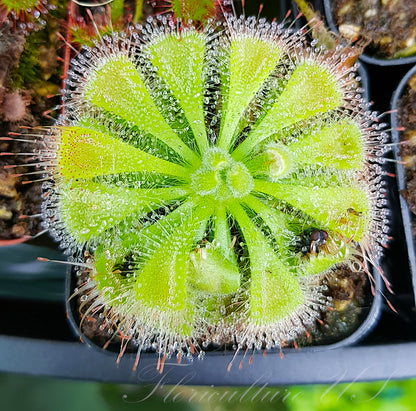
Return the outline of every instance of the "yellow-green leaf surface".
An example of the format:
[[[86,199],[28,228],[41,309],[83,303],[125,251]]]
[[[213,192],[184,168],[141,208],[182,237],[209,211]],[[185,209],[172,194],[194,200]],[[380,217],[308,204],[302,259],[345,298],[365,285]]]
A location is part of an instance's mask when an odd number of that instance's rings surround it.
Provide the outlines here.
[[[135,65],[130,58],[124,55],[119,55],[111,58],[96,71],[91,76],[88,82],[86,83],[84,92],[86,100],[97,107],[114,114],[127,121],[135,125],[146,133],[150,133],[168,145],[190,162],[197,162],[198,160],[194,152],[188,148],[184,142],[178,137],[166,122],[158,110]]]
[[[152,254],[140,270],[135,285],[135,294],[139,303],[146,307],[168,315],[172,320],[170,325],[166,324],[171,329],[166,332],[173,332],[185,335],[190,335],[192,329],[194,306],[194,295],[187,285],[187,271],[189,255],[194,239],[194,235],[198,228],[200,222],[199,218],[193,219],[187,217],[178,226],[155,251],[149,250]]]
[[[173,33],[159,38],[155,38],[148,46],[148,51],[150,55],[150,60],[157,69],[158,74],[164,79],[179,102],[194,134],[195,139],[201,151],[209,146],[206,132],[203,106],[204,84],[204,61],[205,45],[206,39],[204,35],[194,30],[178,33]]]
[[[227,90],[226,97],[224,104],[225,108],[221,123],[221,127],[218,144],[219,147],[228,150],[233,138],[237,126],[244,111],[257,92],[260,88],[264,81],[271,73],[279,60],[281,51],[276,42],[269,40],[265,40],[246,35],[239,35],[231,40],[229,56],[229,80],[226,86]]]
[[[363,167],[365,151],[361,130],[359,126],[353,122],[348,120],[342,120],[303,137],[297,142],[289,145],[288,148],[297,162],[304,164],[315,164],[342,169],[355,169],[359,170]]]
[[[362,235],[368,231],[368,214],[370,207],[370,201],[368,195],[363,191],[356,188],[348,187],[309,187],[298,185],[293,185],[274,183],[264,181],[256,180],[254,190],[268,194],[286,202],[299,209],[331,229],[357,241],[361,239]]]
[[[233,154],[234,159],[240,160],[250,152],[257,145],[270,136],[277,133],[284,128],[292,125],[302,120],[308,119],[316,114],[328,112],[342,105],[342,89],[334,75],[323,65],[313,62],[306,61],[296,67],[285,87],[283,91],[276,102],[267,114],[253,130],[245,141],[237,147]]]
[[[278,322],[296,309],[304,300],[304,296],[299,283],[287,267],[277,256],[268,244],[260,231],[251,221],[242,207],[234,202],[230,207],[231,211],[236,218],[244,236],[250,257],[250,273],[251,271],[249,306],[250,310],[248,321],[258,326],[268,326]]]
[[[147,213],[173,200],[185,196],[187,192],[181,188],[135,189],[123,187],[109,186],[90,181],[80,182],[62,185],[60,193],[61,198],[60,209],[61,217],[70,230],[72,236],[79,242],[87,241],[119,223],[129,216],[142,212]]]
[[[58,166],[61,175],[67,179],[89,179],[97,176],[122,173],[127,172],[137,172],[144,171],[170,175],[178,177],[187,178],[189,173],[185,168],[177,164],[158,158],[147,153],[107,134],[86,128],[73,126],[75,127],[64,127],[60,128],[60,140],[58,152]]]
[[[212,294],[227,294],[237,292],[240,285],[240,273],[238,267],[235,263],[228,260],[224,257],[218,249],[212,248],[200,248],[191,253],[190,258],[188,273],[190,283],[196,290]]]

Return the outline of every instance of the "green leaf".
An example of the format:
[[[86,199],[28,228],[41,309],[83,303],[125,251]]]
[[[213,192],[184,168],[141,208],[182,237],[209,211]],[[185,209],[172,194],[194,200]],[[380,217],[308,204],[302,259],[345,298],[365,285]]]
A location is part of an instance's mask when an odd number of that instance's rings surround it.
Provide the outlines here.
[[[335,76],[326,66],[310,61],[305,61],[297,66],[279,97],[277,101],[263,119],[255,127],[249,134],[245,140],[236,148],[232,155],[234,159],[238,161],[247,156],[253,148],[254,148],[265,139],[286,127],[290,126],[300,121],[305,120],[319,113],[324,113],[342,105],[342,89]]]
[[[193,323],[195,291],[188,287],[187,272],[190,252],[193,246],[194,237],[202,221],[209,215],[207,210],[200,207],[194,210],[196,216],[191,212],[181,219],[169,235],[164,231],[162,235],[164,238],[154,250],[149,249],[150,256],[137,273],[135,288],[135,294],[138,304],[151,309],[154,314],[158,313],[163,318],[165,314],[167,319],[165,333],[171,332],[186,336],[192,335]]]
[[[214,211],[213,225],[214,224],[213,230],[215,237],[215,241],[219,248],[223,256],[227,259],[235,263],[237,262],[235,254],[232,246],[232,242],[229,222],[227,216],[226,208],[222,205],[218,205]]]
[[[275,41],[266,40],[243,34],[234,35],[230,45],[229,64],[229,79],[226,85],[227,92],[224,104],[223,115],[221,122],[221,128],[218,143],[219,147],[228,151],[233,142],[235,135],[236,129],[241,117],[249,104],[263,83],[275,68],[281,54],[281,50]]]
[[[293,155],[286,146],[279,142],[270,142],[261,153],[253,158],[248,158],[245,164],[252,174],[258,176],[265,176],[272,181],[276,181],[288,175],[293,169]]]
[[[248,195],[243,201],[250,208],[260,217],[269,228],[280,250],[284,251],[288,246],[290,241],[293,237],[293,233],[290,232],[288,228],[288,216],[283,212],[270,207],[259,199],[252,195]]]
[[[160,76],[164,79],[176,98],[178,99],[181,106],[193,132],[196,142],[200,150],[208,148],[208,141],[206,132],[203,106],[204,84],[204,59],[206,36],[194,30],[188,30],[182,32],[169,34],[156,38],[147,46],[147,50],[150,56],[150,60],[157,69]]]
[[[352,238],[358,242],[368,231],[370,203],[369,197],[362,189],[350,187],[309,187],[293,184],[283,184],[267,182],[268,181],[255,180],[254,190],[270,195],[284,201],[301,210],[330,229],[342,234],[348,238]]]
[[[123,19],[124,9],[124,0],[114,0],[110,3],[111,11],[111,19],[112,23],[117,23],[122,17]]]
[[[249,303],[250,305],[250,314],[249,321],[259,326],[267,326],[289,317],[293,314],[296,309],[300,307],[305,300],[304,294],[297,280],[284,264],[284,263],[273,256],[271,248],[263,248],[263,255],[257,255],[253,258],[253,253],[250,261],[251,267],[251,282]]]
[[[61,175],[67,179],[78,179],[82,178],[87,179],[103,175],[116,174],[126,172],[154,172],[177,177],[185,179],[189,179],[189,171],[184,167],[156,157],[141,150],[110,135],[83,127],[60,127],[60,139],[58,151],[58,165]]]
[[[249,253],[251,278],[250,285],[250,294],[249,301],[250,311],[248,322],[258,326],[268,326],[273,324],[292,314],[294,310],[304,302],[304,295],[300,285],[294,275],[290,272],[288,268],[278,257],[268,244],[259,229],[255,226],[241,206],[234,201],[230,206],[230,210],[237,221],[241,230]]]
[[[188,265],[188,273],[190,284],[199,291],[211,294],[226,294],[235,293],[238,289],[240,285],[240,279],[239,266],[225,258],[220,251],[213,246],[207,246],[194,250],[190,255],[190,261]]]
[[[140,75],[135,65],[127,55],[114,55],[105,62],[100,68],[93,71],[84,88],[85,99],[91,104],[116,115],[122,119],[135,125],[141,130],[154,136],[168,145],[185,159],[192,164],[199,161],[195,154],[173,131],[159,112]]]
[[[316,254],[309,256],[309,260],[301,267],[305,270],[305,274],[312,275],[323,273],[329,269],[337,264],[342,262],[346,260],[347,255],[346,253],[347,249],[345,247],[335,255],[328,254],[324,252],[320,252]]]
[[[187,191],[181,188],[139,189],[134,189],[122,187],[112,187],[90,181],[71,181],[69,184],[62,183],[60,187],[60,203],[59,208],[61,216],[73,237],[80,243],[96,237],[105,231],[121,222],[129,216],[142,212],[147,213],[173,200],[187,195]]]
[[[302,137],[298,141],[288,146],[296,162],[303,164],[314,164],[341,169],[355,169],[360,170],[364,165],[365,147],[361,129],[357,124],[350,120],[344,119]]]
[[[192,237],[187,234],[183,229],[173,231],[173,236],[177,237],[172,241],[168,241],[156,250],[152,256],[140,271],[135,286],[136,296],[137,300],[145,306],[156,310],[165,311],[171,310],[176,311],[192,308],[186,293],[186,274],[189,251],[192,246]],[[184,228],[193,228],[189,223],[184,225]]]

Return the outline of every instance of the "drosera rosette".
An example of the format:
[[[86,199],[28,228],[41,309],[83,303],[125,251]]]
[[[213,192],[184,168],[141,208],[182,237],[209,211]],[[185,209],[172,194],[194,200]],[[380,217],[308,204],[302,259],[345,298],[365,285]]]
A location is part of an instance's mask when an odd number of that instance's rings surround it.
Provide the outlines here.
[[[227,16],[225,24],[211,22],[201,31],[164,16],[122,33],[105,37],[92,48],[87,48],[73,60],[65,93],[65,114],[48,134],[39,155],[50,176],[44,206],[45,224],[63,246],[74,263],[89,268],[89,278],[75,290],[84,307],[82,319],[97,315],[108,325],[109,341],[122,338],[121,355],[129,341],[135,345],[139,356],[143,350],[155,349],[163,361],[173,355],[191,357],[212,344],[232,344],[238,349],[280,348],[304,332],[332,302],[323,293],[322,278],[340,265],[359,263],[367,271],[369,262],[376,264],[386,240],[387,215],[381,166],[385,136],[357,86],[356,68],[345,64],[348,56],[341,47],[332,52],[308,43],[302,32],[292,33],[281,24],[258,19]]]

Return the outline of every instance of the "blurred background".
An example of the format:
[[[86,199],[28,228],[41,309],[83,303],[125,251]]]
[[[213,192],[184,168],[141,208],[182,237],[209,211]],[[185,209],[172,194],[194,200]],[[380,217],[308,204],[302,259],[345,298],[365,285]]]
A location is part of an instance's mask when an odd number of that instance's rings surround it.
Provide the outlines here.
[[[326,411],[347,410],[414,411],[416,404],[416,379],[401,381],[381,381],[361,383],[356,382],[341,384],[274,387],[265,386],[251,387],[206,387],[202,386],[122,385],[56,379],[14,374],[0,374],[0,410],[40,410],[44,411],[95,410],[105,411],[110,410],[186,410],[240,411],[251,410]]]

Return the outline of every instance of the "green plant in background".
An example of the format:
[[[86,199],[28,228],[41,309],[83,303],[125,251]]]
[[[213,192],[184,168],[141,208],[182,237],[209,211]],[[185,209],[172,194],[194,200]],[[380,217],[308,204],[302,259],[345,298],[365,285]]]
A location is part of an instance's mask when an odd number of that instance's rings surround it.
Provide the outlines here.
[[[99,45],[80,54],[73,63],[67,84],[66,114],[48,136],[40,157],[46,162],[51,180],[44,208],[46,223],[70,255],[90,268],[90,280],[77,290],[86,306],[85,316],[99,315],[107,321],[112,338],[121,338],[123,354],[127,340],[136,342],[139,352],[153,347],[163,357],[189,355],[213,344],[234,343],[237,348],[257,349],[277,347],[292,340],[312,324],[330,302],[323,294],[322,276],[339,264],[377,258],[385,238],[386,216],[382,196],[379,144],[384,138],[356,87],[355,69],[345,65],[342,50],[330,52],[307,45],[302,33],[291,34],[279,24],[228,16],[225,25],[210,23],[201,31],[170,18],[149,19],[146,26],[104,38]]]
[[[60,73],[57,69],[58,65],[57,60],[57,19],[65,15],[65,7],[53,0],[45,1],[16,1],[0,0],[0,36],[2,40],[2,53],[10,58],[14,64],[9,73],[4,78],[1,86],[10,94],[15,93],[25,94],[33,99],[37,106],[32,111],[44,110],[47,105],[43,100],[49,95],[59,94],[59,88],[56,84],[59,80]],[[17,114],[20,110],[15,109],[13,103],[10,109],[3,107],[0,111],[16,111],[16,115],[12,113],[11,117],[22,120]],[[18,50],[19,58],[10,57]],[[8,65],[3,61],[3,69]],[[49,17],[47,26],[45,19]]]
[[[69,24],[71,35],[71,43],[82,46],[94,46],[94,40],[96,40],[104,35],[110,35],[114,31],[123,31],[129,23],[136,23],[142,20],[143,16],[143,0],[139,0],[135,1],[133,6],[130,2],[127,7],[124,0],[108,0],[97,4],[75,1],[74,4],[85,5],[95,8],[106,5],[108,13],[98,13],[94,15],[94,21],[87,21],[81,17],[72,20]],[[166,0],[152,3],[152,7],[163,10],[163,14],[168,13],[184,22],[192,21],[192,24],[196,26],[204,26],[210,19],[214,19],[219,13],[221,8],[227,7],[219,1],[207,0],[198,1],[192,0],[174,0],[170,1]]]
[[[181,0],[167,0],[165,8],[166,6],[167,11],[177,18],[180,18],[183,22],[187,22],[191,20],[197,24],[206,24],[209,19],[214,18],[218,11],[221,1],[205,0],[201,0],[197,1],[193,0],[189,0],[185,1]]]
[[[31,408],[41,409],[45,411],[55,410],[59,407],[65,411],[86,407],[90,410],[118,410],[123,411],[140,409],[145,410],[161,409],[170,411],[181,410],[195,410],[202,411],[215,409],[217,411],[237,410],[242,411],[254,411],[260,408],[266,411],[284,410],[293,411],[303,410],[318,411],[342,411],[346,409],[357,411],[375,410],[380,411],[414,411],[416,380],[396,381],[357,382],[334,385],[319,385],[276,387],[237,387],[165,386],[156,388],[150,385],[123,385],[54,379],[14,374],[1,374],[0,379],[0,389],[4,409],[24,410]],[[25,396],[18,394],[25,390]]]
[[[114,31],[123,31],[128,23],[136,23],[142,19],[143,0],[138,0],[134,3],[134,7],[125,12],[126,7],[124,0],[108,0],[108,1],[97,3],[88,3],[75,1],[74,4],[84,5],[88,5],[98,12],[93,15],[91,13],[89,17],[93,17],[93,21],[79,16],[76,18],[71,18],[68,22],[71,38],[72,45],[87,46],[94,46],[94,41],[105,35],[109,35]],[[107,12],[102,12],[105,5]]]

